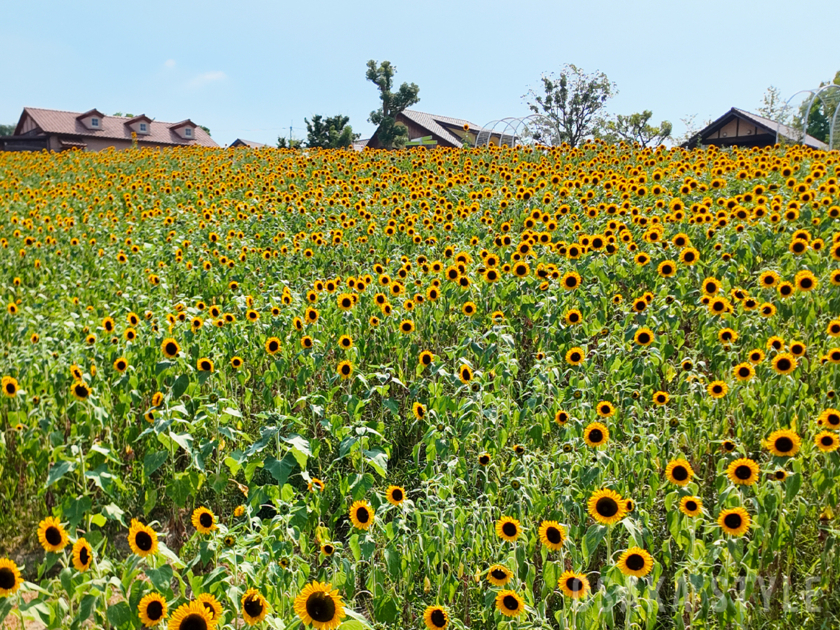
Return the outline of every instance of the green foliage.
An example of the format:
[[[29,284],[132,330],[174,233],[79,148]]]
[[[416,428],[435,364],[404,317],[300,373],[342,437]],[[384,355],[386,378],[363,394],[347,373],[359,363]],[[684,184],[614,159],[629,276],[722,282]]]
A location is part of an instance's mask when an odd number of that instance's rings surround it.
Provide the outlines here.
[[[288,139],[282,136],[278,136],[276,147],[279,148],[299,149],[303,144],[301,140],[293,139]]]
[[[552,73],[541,77],[542,94],[531,88],[524,97],[531,113],[542,115],[546,120],[536,122],[537,132],[534,138],[544,144],[558,145],[564,143],[574,148],[601,129],[604,124],[602,113],[608,100],[618,93],[615,83],[609,81],[603,72],[586,73],[580,68],[572,64],[566,64],[557,75]]]
[[[650,110],[628,115],[618,115],[605,123],[604,128],[600,135],[606,141],[612,143],[623,141],[643,147],[657,147],[670,137],[672,130],[672,125],[668,120],[663,121],[656,127],[649,124],[652,114]]]
[[[0,136],[6,136],[13,135],[17,124],[11,124],[7,125],[3,124],[0,127]]]
[[[378,126],[376,136],[384,148],[399,148],[404,147],[407,137],[407,129],[396,122],[396,116],[409,107],[419,102],[419,87],[414,83],[402,83],[397,91],[393,92],[393,78],[396,72],[396,67],[386,60],[379,64],[373,60],[369,60],[367,64],[366,79],[377,86],[381,103],[379,108],[371,112],[368,121]]]
[[[307,129],[307,137],[306,146],[312,148],[316,147],[325,148],[345,148],[350,146],[354,139],[358,138],[359,134],[354,134],[352,128],[349,124],[349,116],[339,115],[324,118],[316,113],[310,121],[304,118]]]

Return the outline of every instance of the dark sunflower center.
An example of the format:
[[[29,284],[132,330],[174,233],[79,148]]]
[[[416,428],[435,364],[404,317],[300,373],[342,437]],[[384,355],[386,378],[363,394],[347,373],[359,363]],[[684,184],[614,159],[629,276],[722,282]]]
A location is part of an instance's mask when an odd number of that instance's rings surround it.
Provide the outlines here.
[[[571,359],[573,362],[577,362],[581,360],[581,357],[579,353],[576,352],[571,354]]]
[[[643,333],[639,335],[639,341],[644,344],[648,343],[649,339],[650,339],[648,334],[647,333]]]
[[[342,374],[346,375],[350,373],[350,366],[346,365],[343,365],[341,370],[342,372]]]
[[[779,438],[775,442],[775,447],[777,451],[784,453],[791,451],[793,448],[793,440],[788,437],[784,436]]]
[[[605,414],[609,414],[610,410],[610,407],[606,405],[605,405],[601,407],[601,413],[607,415]]]
[[[504,607],[508,610],[517,610],[519,606],[519,603],[517,599],[511,595],[506,595],[502,601]]]
[[[152,537],[148,533],[144,531],[139,531],[135,536],[135,543],[138,548],[142,551],[147,551],[151,550],[153,544]]]
[[[840,415],[836,414],[829,414],[826,418],[827,423],[833,426],[840,424]]]
[[[165,351],[166,350],[167,355],[173,355],[177,353],[178,349],[176,344],[171,342],[166,345]]]
[[[809,288],[812,286],[812,282],[810,278],[803,278],[800,282],[801,287],[805,288]]]
[[[15,587],[16,581],[16,576],[13,570],[7,567],[2,567],[4,568],[0,568],[0,589],[9,590]]]
[[[745,367],[743,367],[739,369],[739,375],[740,377],[745,378],[749,376],[750,372],[749,368]]]
[[[494,569],[491,573],[492,577],[495,579],[500,581],[505,579],[508,575],[501,569]]]
[[[392,496],[393,500],[398,502],[403,500],[403,494],[402,490],[396,489],[392,492]]]
[[[305,605],[307,613],[313,620],[323,623],[333,620],[336,612],[336,608],[334,600],[328,594],[318,592],[309,596]]]
[[[733,529],[737,529],[741,526],[742,522],[742,518],[740,514],[732,513],[725,516],[724,523],[728,528]]]
[[[785,471],[776,471],[775,475],[776,479],[780,480],[785,479],[786,475]]]
[[[644,558],[639,554],[634,553],[629,556],[626,560],[626,566],[632,571],[639,571],[644,568],[645,564]]]
[[[183,619],[178,626],[178,630],[208,630],[208,624],[205,618],[201,615],[197,613],[192,613],[183,618]]]
[[[75,392],[77,396],[81,398],[85,398],[87,395],[87,391],[86,387],[82,384],[77,384],[75,387]]]
[[[667,274],[669,274],[672,272],[672,268],[671,267],[666,265],[666,266],[663,267],[663,272]]]
[[[362,508],[357,509],[356,517],[359,522],[364,523],[368,523],[370,516],[367,508],[362,507]]]
[[[826,446],[830,446],[834,441],[833,437],[831,436],[826,435],[821,438],[821,441],[822,445]]]
[[[444,628],[446,625],[446,617],[443,611],[439,609],[436,609],[431,612],[430,619],[433,625],[438,628]]]
[[[90,555],[88,551],[87,547],[82,547],[80,551],[79,556],[80,563],[84,566],[86,566],[90,560]]]
[[[678,481],[683,481],[687,479],[689,475],[687,469],[682,466],[676,466],[672,472],[672,476]]]
[[[505,522],[502,527],[502,530],[504,534],[510,537],[517,535],[517,527],[514,523],[510,522]]]
[[[694,259],[694,254],[691,252],[687,252],[684,257],[686,261],[693,261]]]
[[[713,386],[713,392],[717,394],[721,393],[722,391],[722,386],[720,385],[717,385]]]
[[[750,467],[746,465],[739,465],[735,470],[735,475],[738,479],[743,480],[750,479],[752,475],[752,471]]]
[[[590,439],[593,443],[597,443],[603,441],[603,432],[599,429],[593,429],[589,435]]]
[[[685,502],[685,506],[687,510],[692,512],[697,510],[698,506],[696,502],[692,500]]]
[[[278,346],[278,345],[276,342],[272,341],[269,345],[269,349],[273,352],[277,350]]]
[[[576,577],[571,577],[566,580],[566,586],[570,591],[575,592],[581,591],[583,588],[583,581]]]
[[[330,555],[334,552],[334,547],[331,545],[325,545],[324,547],[324,551],[326,555]]]
[[[254,617],[258,617],[263,613],[264,606],[260,599],[252,596],[245,601],[243,607],[245,611],[249,616]]]
[[[146,616],[153,621],[159,620],[163,615],[163,607],[161,602],[155,600],[149,603],[146,608]]]
[[[62,540],[61,532],[56,527],[52,526],[46,529],[45,534],[45,538],[49,544],[54,546],[60,544]]]
[[[6,384],[6,392],[10,394],[15,394],[16,392],[16,387],[14,383],[10,382]]]
[[[485,464],[489,463],[489,457],[485,456],[481,456],[479,459],[479,461],[481,464]]]
[[[553,544],[558,544],[562,542],[562,535],[558,528],[552,526],[547,528],[546,533],[546,538]]]
[[[596,503],[595,509],[600,516],[608,518],[617,514],[619,509],[618,503],[610,497],[601,497]]]
[[[212,515],[204,511],[199,517],[199,521],[202,527],[207,528],[211,527],[213,524],[213,519]]]

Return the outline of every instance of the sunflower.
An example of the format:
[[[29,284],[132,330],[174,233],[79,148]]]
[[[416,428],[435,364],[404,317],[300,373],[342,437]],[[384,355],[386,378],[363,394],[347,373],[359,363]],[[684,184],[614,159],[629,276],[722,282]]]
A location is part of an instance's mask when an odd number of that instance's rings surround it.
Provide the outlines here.
[[[351,349],[354,345],[353,340],[349,335],[343,335],[339,338],[338,343],[339,347],[345,350]]]
[[[281,341],[276,337],[271,337],[266,340],[265,345],[265,349],[268,354],[273,355],[280,351],[281,347]]]
[[[722,398],[728,393],[728,386],[724,381],[716,380],[709,383],[707,387],[707,391],[710,396],[714,398]]]
[[[200,372],[209,373],[213,373],[214,369],[213,361],[206,357],[198,359],[197,364],[197,368]]]
[[[470,367],[466,364],[462,364],[459,368],[459,378],[462,383],[467,384],[471,381],[473,377],[473,373]]]
[[[333,591],[330,583],[320,583],[316,581],[307,585],[295,599],[294,604],[294,610],[304,625],[312,625],[318,630],[333,630],[341,624],[341,619],[346,616],[341,598],[337,589]]]
[[[414,402],[412,406],[412,411],[414,415],[418,420],[422,420],[426,415],[427,410],[425,406],[418,402]]]
[[[68,535],[58,520],[53,517],[48,517],[40,522],[38,529],[38,538],[40,543],[47,552],[59,552],[69,543]]]
[[[210,614],[214,622],[217,623],[223,611],[222,605],[221,604],[216,597],[208,593],[202,593],[196,597],[196,601],[201,602]]]
[[[521,529],[520,522],[516,519],[506,516],[504,516],[495,523],[495,531],[498,536],[509,542],[515,542],[521,534]]]
[[[143,597],[138,604],[138,613],[141,621],[145,626],[150,627],[154,626],[166,618],[168,609],[166,600],[160,594],[153,592]]]
[[[679,508],[682,513],[690,517],[696,517],[702,512],[702,501],[699,497],[693,496],[685,496],[681,498]]]
[[[840,337],[840,319],[834,319],[829,322],[825,333],[832,337]]]
[[[423,616],[426,627],[430,630],[441,630],[445,628],[449,625],[449,617],[447,611],[441,606],[434,605],[426,608]]]
[[[420,353],[418,360],[419,364],[423,366],[427,366],[431,365],[434,359],[434,355],[431,351],[425,350]]]
[[[653,396],[653,402],[658,406],[662,406],[667,404],[670,399],[669,394],[663,391],[656,391]]]
[[[565,274],[561,279],[561,284],[565,290],[570,291],[575,289],[580,285],[582,280],[580,275],[576,272],[572,271]]]
[[[633,547],[622,553],[617,563],[620,570],[626,576],[644,577],[653,569],[653,559],[647,551],[638,547]]]
[[[604,424],[597,422],[593,422],[586,427],[583,434],[584,440],[588,446],[595,448],[605,445],[609,439],[609,430]]]
[[[92,564],[93,556],[93,551],[91,546],[85,538],[79,538],[73,546],[72,551],[72,562],[77,571],[83,572],[88,570]]]
[[[755,364],[759,364],[764,360],[765,356],[764,352],[760,349],[754,349],[749,353],[748,358],[751,363]]]
[[[550,550],[555,551],[562,548],[567,534],[565,528],[555,521],[543,521],[540,526],[539,531],[539,538],[543,545]]]
[[[194,510],[190,521],[199,533],[206,534],[211,532],[217,528],[216,522],[216,518],[212,511],[204,507],[199,507]]]
[[[558,425],[562,426],[568,423],[571,417],[568,411],[562,410],[558,410],[555,414],[554,420]]]
[[[634,335],[634,342],[639,345],[644,346],[648,346],[652,344],[655,338],[653,331],[646,327],[641,327]]]
[[[162,341],[161,346],[161,350],[164,355],[168,358],[174,358],[179,354],[180,350],[180,346],[174,338],[167,338]]]
[[[359,529],[368,530],[372,525],[375,519],[375,513],[371,506],[364,500],[353,502],[349,512],[350,518],[353,526]]]
[[[489,454],[489,453],[484,452],[479,455],[478,460],[479,465],[484,466],[486,466],[490,464],[491,458]]]
[[[773,358],[772,363],[773,369],[779,374],[787,375],[794,371],[798,365],[797,359],[792,354],[786,353],[782,353]]]
[[[593,493],[589,499],[587,505],[588,513],[599,523],[605,525],[612,525],[622,520],[627,512],[627,506],[625,500],[616,492],[610,489],[601,489]]]
[[[242,615],[247,625],[252,626],[261,622],[266,616],[268,612],[268,604],[264,597],[257,589],[251,588],[242,596],[241,603]]]
[[[585,359],[585,352],[583,348],[578,347],[574,347],[566,352],[565,358],[566,362],[574,366],[580,365]]]
[[[387,501],[393,505],[398,506],[402,504],[406,500],[405,492],[404,488],[397,486],[391,485],[386,491],[386,497]]]
[[[798,453],[801,442],[800,438],[795,431],[787,429],[783,429],[772,432],[765,442],[765,446],[776,456],[785,457],[790,457],[794,456]]]
[[[690,483],[691,479],[695,474],[690,464],[684,459],[680,458],[680,459],[673,460],[667,465],[665,473],[669,482],[679,486],[684,486]]]
[[[145,557],[156,554],[158,549],[158,542],[157,533],[149,527],[141,523],[136,519],[132,519],[129,531],[128,538],[129,545],[133,553],[141,557]]]
[[[764,288],[772,288],[778,283],[780,279],[777,273],[773,271],[765,271],[760,274],[759,279],[759,285]]]
[[[13,560],[4,557],[0,559],[0,598],[4,598],[15,593],[23,583],[23,579],[17,566]]]
[[[495,586],[504,587],[512,577],[513,575],[512,571],[501,565],[494,565],[489,568],[487,575],[487,580]]]
[[[1,381],[3,393],[9,398],[15,397],[19,389],[18,381],[14,378],[9,376],[4,376]]]
[[[76,380],[73,384],[71,388],[71,392],[76,399],[82,401],[87,399],[91,394],[91,390],[89,386],[82,380]]]
[[[403,334],[407,334],[412,333],[415,329],[415,325],[413,320],[403,320],[400,324],[399,329]]]
[[[818,286],[818,280],[810,270],[803,270],[796,273],[794,280],[794,284],[799,291],[808,292],[814,289]]]
[[[749,513],[742,507],[737,508],[725,509],[720,512],[717,521],[718,525],[728,534],[732,536],[741,536],[750,528],[751,520]]]
[[[759,467],[757,463],[751,459],[747,458],[740,458],[732,461],[728,466],[726,473],[731,482],[737,485],[753,485],[758,481]]]
[[[230,363],[232,368],[235,369],[239,369],[244,365],[244,361],[241,357],[237,356],[233,356],[235,357],[232,357]]]
[[[520,615],[524,610],[524,601],[515,591],[509,590],[502,590],[497,594],[495,601],[496,608],[505,616],[512,617]]]
[[[558,583],[561,589],[566,596],[575,599],[580,599],[586,596],[591,587],[589,582],[584,574],[570,571],[565,571],[559,578]]]
[[[467,316],[473,316],[477,311],[477,306],[473,302],[469,301],[463,304],[462,313]]]
[[[353,371],[353,366],[351,362],[346,360],[341,362],[337,365],[336,372],[341,378],[345,380],[351,378]]]
[[[832,408],[828,408],[821,412],[816,423],[820,426],[827,426],[832,429],[840,429],[840,411]]]
[[[665,260],[658,265],[657,271],[660,276],[667,278],[673,277],[676,273],[676,263],[671,260]]]
[[[608,401],[600,401],[596,406],[596,410],[599,416],[604,418],[608,418],[612,416],[615,412],[615,407]]]
[[[680,256],[680,262],[688,266],[693,265],[698,262],[699,258],[699,252],[695,248],[691,247],[686,247],[681,251]]]
[[[755,375],[755,371],[752,365],[746,361],[737,365],[733,369],[733,376],[738,380],[742,382],[746,382],[752,379]]]
[[[830,431],[823,431],[814,436],[814,440],[815,444],[820,451],[825,452],[832,452],[836,450],[840,444],[838,441],[838,436],[834,433]]]
[[[216,627],[211,614],[200,601],[194,600],[178,607],[170,619],[167,626],[168,630],[212,630]]]
[[[114,361],[113,366],[115,370],[119,373],[123,373],[127,370],[128,366],[128,362],[124,357],[120,357]]]
[[[577,325],[582,323],[583,317],[581,311],[577,309],[573,309],[566,312],[564,316],[565,322],[569,325]]]

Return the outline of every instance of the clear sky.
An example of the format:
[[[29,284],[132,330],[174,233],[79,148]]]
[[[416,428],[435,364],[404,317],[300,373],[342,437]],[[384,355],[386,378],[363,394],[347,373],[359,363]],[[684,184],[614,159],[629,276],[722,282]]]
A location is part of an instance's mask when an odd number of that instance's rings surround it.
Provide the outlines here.
[[[81,112],[95,107],[107,114],[123,111],[171,122],[188,118],[207,127],[221,146],[240,138],[274,144],[279,134],[305,137],[305,116],[347,114],[355,130],[367,138],[375,128],[366,119],[378,103],[376,88],[364,79],[366,60],[390,60],[397,68],[396,82],[415,82],[420,86],[418,110],[468,119],[478,126],[497,118],[528,114],[522,96],[545,73],[572,62],[587,71],[601,70],[618,84],[619,95],[608,104],[613,114],[652,109],[655,121],[670,119],[681,133],[680,119],[691,113],[703,120],[717,117],[733,106],[756,111],[766,88],[774,84],[787,96],[830,79],[840,67],[840,40],[828,30],[840,22],[840,3],[832,0],[787,2],[773,0],[557,1],[524,0],[471,2],[428,0],[417,2],[307,0],[295,2],[240,1],[87,3],[32,0],[6,5],[0,24],[0,123],[16,123],[24,105]]]

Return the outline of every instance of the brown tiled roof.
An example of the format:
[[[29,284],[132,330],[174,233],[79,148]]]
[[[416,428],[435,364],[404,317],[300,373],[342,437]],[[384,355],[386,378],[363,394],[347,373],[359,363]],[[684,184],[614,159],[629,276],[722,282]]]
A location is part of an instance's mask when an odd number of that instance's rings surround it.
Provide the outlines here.
[[[132,131],[125,123],[133,119],[125,117],[103,116],[98,130],[89,129],[76,119],[81,114],[72,112],[26,107],[20,121],[28,114],[44,134],[66,135],[126,140],[130,141]],[[139,144],[148,143],[175,145],[193,145],[211,147],[220,146],[202,129],[196,126],[193,139],[185,139],[180,137],[173,128],[191,122],[187,120],[180,123],[172,123],[153,121],[149,124],[149,133],[136,136]]]
[[[267,145],[253,141],[246,140],[238,138],[228,146],[235,147],[244,146],[256,149],[265,147]]]
[[[457,147],[462,147],[462,138],[456,136],[447,129],[443,124],[446,124],[460,128],[465,124],[469,125],[470,131],[479,132],[482,128],[466,120],[405,109],[402,114],[420,126],[432,133],[446,140]]]
[[[801,142],[805,145],[817,149],[828,150],[827,144],[809,135],[802,136],[801,132],[789,126],[738,108],[733,107],[720,117],[698,132],[680,146],[685,147],[695,147],[699,139],[723,126],[731,116],[737,116],[750,121],[772,135],[778,133],[780,137],[795,142]]]

